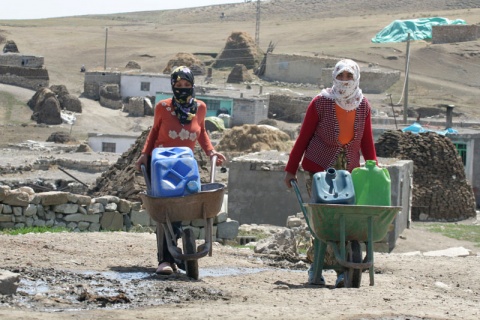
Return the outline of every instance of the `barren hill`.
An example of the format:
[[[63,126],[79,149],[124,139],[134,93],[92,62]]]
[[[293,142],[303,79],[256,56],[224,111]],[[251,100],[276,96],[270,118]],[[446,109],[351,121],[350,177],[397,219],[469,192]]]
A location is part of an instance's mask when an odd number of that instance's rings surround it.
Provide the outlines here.
[[[79,95],[83,92],[83,74],[79,70],[83,64],[87,69],[113,69],[122,70],[129,61],[136,61],[145,72],[162,72],[169,60],[179,52],[219,54],[233,31],[246,32],[255,38],[256,28],[256,1],[242,3],[173,10],[19,21],[15,20],[0,20],[0,39],[15,41],[21,53],[43,56],[50,76],[50,84],[64,84],[72,94]],[[275,43],[274,53],[295,54],[309,56],[323,55],[352,58],[366,65],[371,64],[402,71],[401,80],[389,90],[395,103],[400,100],[403,86],[406,52],[406,43],[372,44],[371,38],[394,20],[439,16],[451,19],[463,19],[469,24],[480,24],[480,2],[472,0],[429,0],[425,1],[403,0],[340,1],[286,0],[261,1],[259,30],[260,48],[266,52],[269,43]],[[477,107],[480,93],[480,40],[469,42],[435,45],[425,41],[411,42],[410,52],[409,105],[416,107],[432,107],[441,103],[457,105],[455,111],[463,116],[464,120],[480,119],[480,112]],[[94,131],[128,131],[132,128],[145,128],[149,123],[149,118],[141,121],[107,111],[107,117],[117,116],[118,125],[109,129],[109,120],[103,121],[95,101],[86,101],[86,112],[74,127],[79,134]],[[18,90],[11,90],[6,86],[1,86],[0,92],[12,91],[13,107],[17,112],[11,112],[12,102],[7,98],[0,98],[0,125],[27,123],[32,124],[29,112],[23,105],[34,92],[18,95]],[[368,96],[375,108],[389,107],[390,99],[383,94]],[[213,79],[219,86],[224,85],[226,68],[213,70]],[[39,128],[31,139],[43,138],[48,133],[40,133],[45,128]],[[265,92],[279,89],[272,84],[263,82]],[[3,143],[15,137],[16,128],[12,134],[2,135]],[[315,94],[318,90],[314,88],[301,92],[305,94]],[[94,112],[92,118],[86,115]],[[262,82],[257,77],[254,82]]]

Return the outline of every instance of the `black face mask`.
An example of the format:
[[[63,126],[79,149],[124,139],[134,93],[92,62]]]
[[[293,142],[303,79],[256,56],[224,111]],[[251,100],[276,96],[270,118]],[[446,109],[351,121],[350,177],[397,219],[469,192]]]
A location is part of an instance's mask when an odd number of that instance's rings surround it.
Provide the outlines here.
[[[194,97],[194,89],[193,87],[191,88],[172,88],[175,99],[181,104],[185,104],[190,102],[189,100]]]

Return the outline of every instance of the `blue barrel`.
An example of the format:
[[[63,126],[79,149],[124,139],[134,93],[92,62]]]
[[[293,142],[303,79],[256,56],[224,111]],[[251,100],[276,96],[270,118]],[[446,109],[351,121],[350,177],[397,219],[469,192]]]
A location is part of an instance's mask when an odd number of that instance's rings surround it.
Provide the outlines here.
[[[173,147],[169,148],[157,148],[153,150],[151,164],[151,192],[154,197],[173,197],[182,196],[198,192],[201,186],[200,177],[198,166],[191,149],[187,147]]]
[[[311,201],[314,203],[335,204],[355,204],[355,193],[351,174],[346,170],[337,170],[333,168],[330,168],[323,172],[319,172],[313,175],[312,188],[312,197]]]

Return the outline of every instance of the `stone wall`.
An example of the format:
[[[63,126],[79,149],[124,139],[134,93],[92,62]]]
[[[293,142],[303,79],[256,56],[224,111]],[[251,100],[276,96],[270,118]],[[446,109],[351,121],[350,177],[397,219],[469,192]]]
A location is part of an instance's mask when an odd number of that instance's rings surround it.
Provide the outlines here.
[[[270,94],[269,99],[269,118],[290,122],[302,123],[308,106],[313,97],[291,96],[287,95],[275,94]]]
[[[233,122],[232,120],[234,126],[240,126],[244,124],[258,124],[259,122],[268,118],[268,100],[264,99],[234,99],[233,112]]]
[[[11,229],[29,227],[63,227],[77,232],[84,231],[100,231],[105,230],[114,231],[155,230],[156,224],[145,209],[143,209],[140,202],[133,202],[113,196],[104,196],[93,198],[89,196],[54,191],[41,193],[35,193],[30,187],[23,187],[15,189],[2,185],[0,189],[0,229]],[[213,237],[215,241],[235,239],[238,232],[238,222],[230,220],[225,212],[220,212],[214,220]],[[192,228],[198,239],[205,239],[204,220],[182,221],[183,228]]]
[[[369,94],[367,93],[376,94],[383,93],[399,80],[401,72],[394,70],[389,70],[372,67],[366,68],[361,68],[361,72],[360,87],[364,93]],[[322,68],[321,76],[319,84],[324,87],[332,87],[332,74],[333,68]]]
[[[321,73],[323,68],[333,68],[339,59],[333,58],[326,58],[310,57],[298,55],[278,54],[274,54],[268,53],[266,61],[266,67],[264,75],[264,79],[271,81],[318,84],[321,80]],[[330,79],[331,77],[331,71],[330,73]]]
[[[121,73],[119,72],[97,71],[85,72],[84,87],[84,96],[91,99],[98,100],[100,97],[100,90],[103,85],[108,84],[115,84],[120,86],[121,80]]]
[[[6,66],[0,65],[0,83],[17,86],[29,89],[36,90],[42,87],[49,87],[49,77],[47,69],[33,68],[29,68],[10,66]]]
[[[295,83],[300,83],[317,85],[321,87],[331,87],[332,83],[332,70],[340,58],[326,58],[279,54],[267,54],[266,68],[264,78],[270,81],[277,81]],[[383,69],[372,67],[361,68],[361,77],[360,86],[364,93],[383,93],[400,79],[400,71]]]
[[[6,53],[4,54],[0,54],[0,66],[8,66],[28,68],[35,68],[39,69],[43,68],[44,62],[44,57],[28,55],[24,55],[13,53]]]
[[[474,25],[446,25],[444,26],[432,26],[432,43],[435,44],[449,43],[470,41],[474,41],[478,39],[480,35],[480,26]]]

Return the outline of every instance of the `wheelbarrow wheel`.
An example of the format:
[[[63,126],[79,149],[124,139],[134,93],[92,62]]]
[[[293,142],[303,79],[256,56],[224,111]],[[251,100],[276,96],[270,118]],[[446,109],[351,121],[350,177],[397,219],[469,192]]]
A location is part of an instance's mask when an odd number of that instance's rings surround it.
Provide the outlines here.
[[[362,269],[353,268],[349,268],[347,272],[345,272],[345,286],[348,287],[359,288],[361,283]],[[358,263],[362,263],[362,251],[361,246],[359,242],[355,240],[349,242],[348,259],[349,262]]]
[[[192,229],[185,229],[183,232],[182,243],[183,241],[183,249],[185,254],[192,254],[196,253],[196,244],[194,235]],[[187,276],[193,279],[198,280],[199,276],[198,262],[197,258],[192,260],[185,260],[185,269]]]

